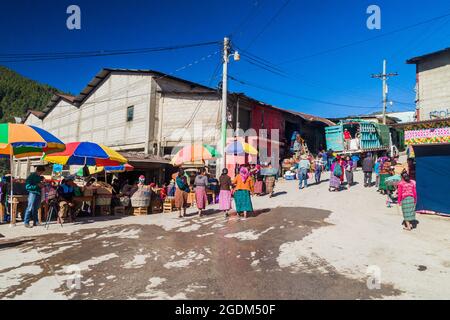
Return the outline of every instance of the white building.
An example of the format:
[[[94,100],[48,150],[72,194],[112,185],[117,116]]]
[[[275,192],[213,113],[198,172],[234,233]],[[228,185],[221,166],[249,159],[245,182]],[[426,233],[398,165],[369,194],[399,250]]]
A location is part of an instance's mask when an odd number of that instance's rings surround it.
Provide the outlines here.
[[[417,57],[409,59],[407,63],[416,65],[416,105],[417,121],[446,118],[450,118],[450,47],[442,50]]]
[[[29,112],[23,123],[41,127],[52,133],[66,143],[76,141],[90,141],[109,146],[123,153],[138,170],[145,171],[149,180],[164,180],[164,170],[168,163],[166,155],[170,154],[173,148],[184,143],[191,143],[195,135],[195,141],[201,140],[205,143],[216,144],[219,137],[217,129],[220,129],[221,99],[220,93],[214,89],[195,83],[150,70],[102,69],[91,81],[78,96],[54,95],[42,113]],[[22,163],[21,177],[27,174]]]

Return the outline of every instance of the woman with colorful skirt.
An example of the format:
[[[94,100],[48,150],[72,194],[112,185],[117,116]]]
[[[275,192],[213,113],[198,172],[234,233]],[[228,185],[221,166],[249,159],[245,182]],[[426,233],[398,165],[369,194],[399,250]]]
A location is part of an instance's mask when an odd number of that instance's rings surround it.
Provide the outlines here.
[[[329,190],[330,192],[339,190],[341,186],[341,181],[340,176],[343,175],[343,169],[336,159],[335,157],[332,161],[330,168]],[[340,168],[336,169],[337,165]]]
[[[386,178],[390,177],[392,174],[391,163],[392,162],[388,159],[383,162],[381,162],[379,178],[379,189],[382,194],[388,194],[388,193],[393,191],[394,190],[393,186],[388,186],[385,181],[386,181]]]
[[[224,168],[220,177],[219,178],[219,185],[220,189],[219,198],[219,210],[223,211],[225,216],[225,218],[227,218],[229,214],[229,210],[231,209],[231,194],[232,182],[230,177],[228,174],[228,169]]]
[[[251,199],[251,195],[254,190],[254,186],[252,180],[249,176],[249,172],[247,168],[241,167],[240,171],[233,181],[235,188],[234,197],[236,209],[238,216],[242,213],[244,214],[244,218],[247,218],[247,213],[253,211],[253,208]]]
[[[190,190],[184,171],[181,167],[175,180],[175,206],[179,211],[179,218],[184,217],[186,213],[187,203],[188,194]]]
[[[403,215],[404,223],[404,229],[409,231],[412,229],[412,225],[416,220],[415,209],[417,201],[416,184],[415,180],[411,180],[407,172],[402,172],[402,181],[398,185],[397,189],[398,193],[398,204],[401,206]]]
[[[198,216],[200,217],[202,214],[202,210],[204,210],[205,209],[208,202],[206,191],[206,188],[208,184],[208,177],[206,176],[206,172],[205,168],[201,168],[198,175],[196,176],[194,180],[195,194],[195,199],[198,210]]]
[[[262,194],[263,194],[263,187],[264,179],[262,175],[261,174],[261,167],[260,165],[256,165],[255,170],[253,176],[254,174],[254,194],[258,196]]]

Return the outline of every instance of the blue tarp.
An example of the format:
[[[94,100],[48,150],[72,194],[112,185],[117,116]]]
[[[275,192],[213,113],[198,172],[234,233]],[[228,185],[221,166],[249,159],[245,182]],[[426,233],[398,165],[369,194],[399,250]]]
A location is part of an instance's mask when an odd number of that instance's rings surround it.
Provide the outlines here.
[[[414,146],[414,150],[416,158],[416,179],[418,200],[416,209],[421,210],[436,211],[434,212],[450,215],[450,145],[440,145],[432,146],[429,145],[425,146]]]

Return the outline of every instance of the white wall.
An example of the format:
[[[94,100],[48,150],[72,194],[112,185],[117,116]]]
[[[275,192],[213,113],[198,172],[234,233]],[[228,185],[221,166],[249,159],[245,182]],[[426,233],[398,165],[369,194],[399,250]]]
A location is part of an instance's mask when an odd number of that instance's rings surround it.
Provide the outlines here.
[[[80,116],[79,141],[91,141],[114,147],[126,148],[127,145],[144,145],[146,138],[146,124],[148,115],[150,100],[150,89],[151,77],[143,75],[133,75],[111,74],[83,103],[80,108]],[[126,120],[128,106],[134,106],[134,117],[132,121],[128,122]]]
[[[436,119],[436,117],[432,117],[432,115],[437,115],[441,117],[446,117],[450,118],[450,52],[446,52],[440,55],[431,57],[422,62],[419,63],[418,68],[419,73],[418,80],[418,99],[419,97],[418,105],[420,112],[420,120]]]

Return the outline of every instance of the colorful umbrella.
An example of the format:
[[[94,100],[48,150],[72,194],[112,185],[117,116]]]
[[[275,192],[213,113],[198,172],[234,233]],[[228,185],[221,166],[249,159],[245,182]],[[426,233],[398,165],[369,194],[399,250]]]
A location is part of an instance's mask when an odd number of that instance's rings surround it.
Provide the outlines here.
[[[205,144],[193,144],[184,147],[176,153],[171,162],[171,164],[177,166],[187,162],[196,162],[201,161],[210,160],[214,158],[220,157],[219,152],[213,147],[209,145]]]
[[[102,167],[88,166],[89,175],[93,175],[102,172],[104,169],[104,167]],[[84,167],[80,167],[76,174],[76,175],[82,177],[84,176]]]
[[[63,152],[55,153],[44,157],[45,160],[51,163],[55,163],[65,165],[84,165],[101,167],[99,166],[115,166],[123,164],[128,160],[117,152],[105,146],[90,142],[74,142],[66,144],[66,150]]]
[[[48,132],[40,128],[23,124],[1,123],[0,126],[0,157],[9,157],[12,155],[17,158],[21,158],[33,156],[40,156],[44,153],[48,154],[65,150],[65,146],[63,142]]]
[[[246,153],[252,155],[256,155],[259,153],[258,152],[254,147],[247,143],[237,140],[236,140],[231,143],[227,145],[225,152],[228,154],[235,155],[242,155]]]
[[[14,165],[14,157],[21,158],[35,156],[40,156],[44,153],[52,153],[65,150],[65,146],[64,143],[48,132],[40,128],[23,124],[1,123],[0,126],[0,157],[8,157],[10,160],[11,171]],[[11,199],[13,199],[14,181],[15,180],[11,179]],[[10,201],[11,207],[11,214],[13,211],[13,201]]]

